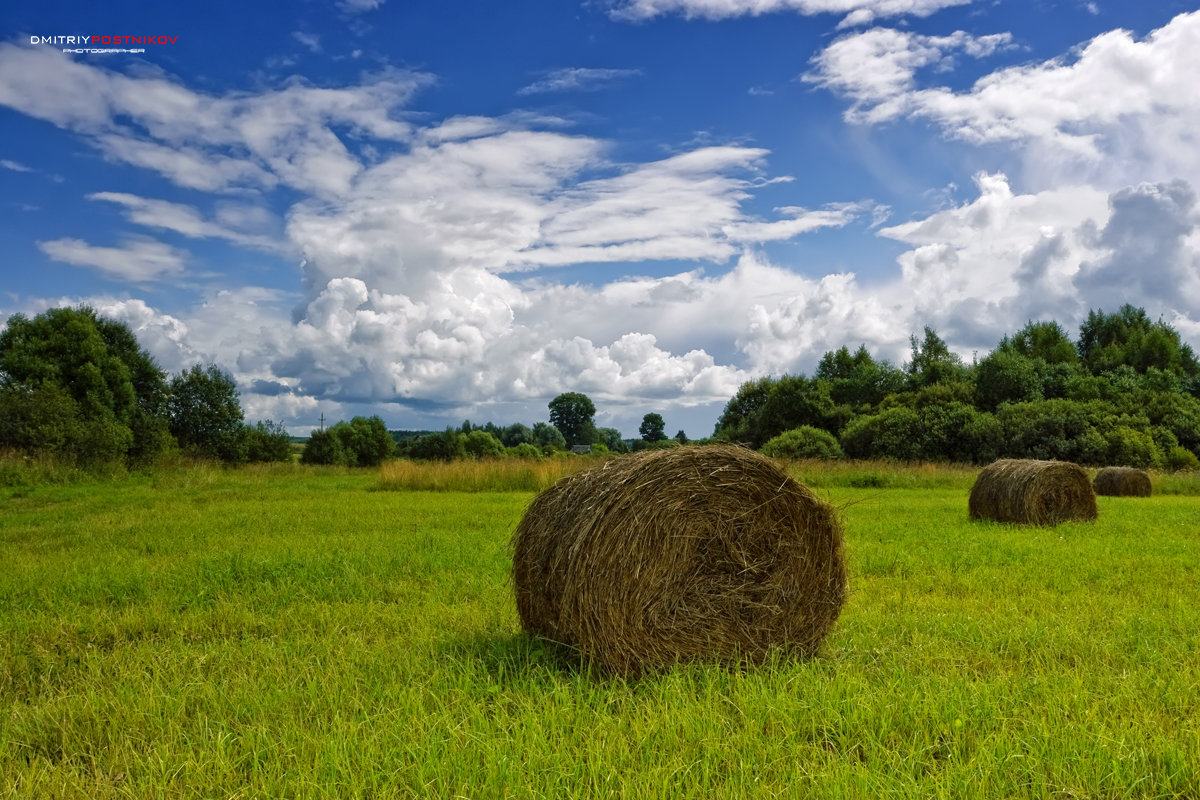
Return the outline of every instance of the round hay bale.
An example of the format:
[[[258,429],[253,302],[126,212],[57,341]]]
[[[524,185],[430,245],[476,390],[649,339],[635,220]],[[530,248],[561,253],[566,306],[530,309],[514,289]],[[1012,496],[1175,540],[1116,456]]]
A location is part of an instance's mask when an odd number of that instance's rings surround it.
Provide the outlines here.
[[[1112,496],[1147,497],[1151,496],[1152,490],[1149,474],[1143,470],[1126,467],[1105,467],[1098,472],[1093,482],[1094,490],[1097,495]]]
[[[805,656],[813,654],[838,616],[847,590],[840,522],[834,510],[766,457],[736,446],[701,446],[649,451],[621,457],[564,478],[534,499],[513,535],[514,582],[518,612],[525,630],[570,646],[616,673],[634,675],[690,660],[762,661],[772,649]]]
[[[1054,525],[1071,520],[1086,521],[1097,518],[1095,496],[1086,472],[1074,463],[1055,461],[1004,459],[992,463],[981,471],[971,491],[969,502],[969,518],[1021,524]]]

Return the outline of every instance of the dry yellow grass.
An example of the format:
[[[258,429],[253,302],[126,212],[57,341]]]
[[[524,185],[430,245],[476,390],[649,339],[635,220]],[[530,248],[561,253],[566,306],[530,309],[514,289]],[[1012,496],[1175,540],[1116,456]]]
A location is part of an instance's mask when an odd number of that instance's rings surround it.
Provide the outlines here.
[[[536,459],[503,459],[445,462],[417,462],[402,460],[385,463],[380,470],[379,488],[386,490],[451,491],[477,492],[482,491],[541,491],[551,486],[561,478],[596,463],[595,459],[574,457]]]

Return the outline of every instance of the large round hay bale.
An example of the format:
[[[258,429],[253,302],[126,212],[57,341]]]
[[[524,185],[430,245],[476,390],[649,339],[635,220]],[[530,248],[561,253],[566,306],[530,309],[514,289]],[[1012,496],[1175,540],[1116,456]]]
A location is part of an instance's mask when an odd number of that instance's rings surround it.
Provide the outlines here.
[[[735,446],[705,446],[649,451],[621,457],[563,479],[535,499],[514,532],[514,582],[518,612],[525,630],[570,646],[618,674],[633,675],[688,660],[761,661],[772,650],[811,656],[836,619],[847,595],[841,526],[835,511],[768,458]]]
[[[1054,525],[1067,521],[1089,521],[1098,517],[1095,496],[1086,472],[1079,466],[1069,462],[1013,459],[1003,459],[995,462],[981,470],[971,491],[969,502],[969,519],[1036,525]]]
[[[1152,490],[1149,474],[1143,470],[1126,467],[1105,467],[1098,472],[1093,482],[1094,491],[1097,495],[1114,496],[1147,497],[1151,496]]]

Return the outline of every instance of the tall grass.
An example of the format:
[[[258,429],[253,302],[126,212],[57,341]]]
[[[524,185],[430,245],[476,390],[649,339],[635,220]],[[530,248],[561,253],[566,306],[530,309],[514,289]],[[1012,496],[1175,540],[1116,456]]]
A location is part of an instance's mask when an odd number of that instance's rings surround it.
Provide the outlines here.
[[[378,489],[389,490],[482,492],[505,491],[541,491],[566,475],[596,464],[599,458],[571,456],[536,461],[516,459],[444,462],[417,462],[402,460],[385,463],[379,473]],[[800,460],[787,462],[784,466],[793,477],[813,488],[902,489],[956,489],[970,491],[980,467],[962,464],[907,464],[889,461],[840,461]],[[1152,470],[1151,479],[1155,494],[1200,495],[1200,472],[1166,473]]]
[[[447,491],[470,492],[537,492],[547,488],[563,477],[599,462],[597,458],[572,456],[564,458],[549,458],[537,460],[507,458],[490,460],[469,460],[450,462],[417,462],[402,460],[385,463],[380,469],[378,488],[385,490]]]
[[[906,464],[889,461],[842,461],[800,460],[786,463],[789,474],[810,487],[885,488],[907,488],[970,489],[979,470],[971,465],[953,464]]]

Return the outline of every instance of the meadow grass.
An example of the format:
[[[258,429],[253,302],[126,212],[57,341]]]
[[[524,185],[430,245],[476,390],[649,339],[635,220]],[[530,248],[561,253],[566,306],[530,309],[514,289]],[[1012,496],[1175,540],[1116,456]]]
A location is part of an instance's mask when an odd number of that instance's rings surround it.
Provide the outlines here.
[[[385,463],[380,469],[378,487],[383,490],[484,492],[488,491],[511,492],[517,491],[536,492],[546,489],[563,477],[599,462],[600,458],[586,457],[553,457],[534,460],[513,458],[465,460],[450,462],[418,462],[402,459]]]
[[[231,471],[205,467],[91,482],[0,488],[0,797],[634,797],[975,797],[1200,798],[1200,606],[1200,537],[1196,497],[1099,498],[1099,521],[1042,529],[967,522],[968,475],[913,472],[913,489],[878,465],[865,465],[860,474],[881,474],[884,485],[828,485],[818,490],[844,511],[851,596],[818,658],[739,668],[694,664],[637,680],[614,679],[519,631],[509,577],[508,539],[532,492],[380,491],[380,472],[286,467]]]

